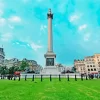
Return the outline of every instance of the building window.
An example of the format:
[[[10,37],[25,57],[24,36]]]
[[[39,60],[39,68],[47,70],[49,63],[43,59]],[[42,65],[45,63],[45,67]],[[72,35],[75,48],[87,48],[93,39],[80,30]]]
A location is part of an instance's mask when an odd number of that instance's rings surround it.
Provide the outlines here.
[[[94,59],[91,60],[94,61]]]
[[[95,64],[94,61],[93,64]]]
[[[86,66],[89,67],[89,65]]]
[[[87,70],[90,71],[90,69]]]
[[[100,64],[100,62],[97,63]]]
[[[92,66],[95,67],[95,65]]]
[[[92,65],[89,66],[92,67]]]
[[[90,70],[93,71],[93,69]]]
[[[96,71],[96,69],[93,70]]]
[[[85,67],[83,67],[83,70],[85,70]]]

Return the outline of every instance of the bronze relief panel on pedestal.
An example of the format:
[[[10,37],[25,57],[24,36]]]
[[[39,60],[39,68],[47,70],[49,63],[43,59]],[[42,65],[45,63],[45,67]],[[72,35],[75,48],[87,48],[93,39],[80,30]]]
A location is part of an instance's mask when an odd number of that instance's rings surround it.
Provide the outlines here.
[[[47,58],[46,61],[46,66],[54,66],[54,58]]]

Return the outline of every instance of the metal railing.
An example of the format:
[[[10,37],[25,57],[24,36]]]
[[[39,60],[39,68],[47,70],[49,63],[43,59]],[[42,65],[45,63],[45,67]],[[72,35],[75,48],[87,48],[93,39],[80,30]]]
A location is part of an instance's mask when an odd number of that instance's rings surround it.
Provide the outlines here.
[[[83,82],[83,80],[90,80],[96,78],[94,79],[99,79],[100,77],[100,75],[96,75],[96,77],[95,77],[92,75],[87,75],[73,74],[53,74],[55,75],[47,74],[42,74],[44,75],[36,74],[23,74],[19,75],[15,76],[17,75],[1,75],[0,78],[1,79],[16,80],[21,81],[19,80],[24,79],[26,81],[28,79],[32,79],[30,80],[35,81],[35,79],[39,78],[41,81],[42,83],[43,79],[48,78],[51,82],[53,78],[55,78],[59,80],[60,82],[62,78],[63,80],[64,78],[68,80],[66,81],[70,81],[70,79],[75,79],[73,80],[78,81],[80,78]]]

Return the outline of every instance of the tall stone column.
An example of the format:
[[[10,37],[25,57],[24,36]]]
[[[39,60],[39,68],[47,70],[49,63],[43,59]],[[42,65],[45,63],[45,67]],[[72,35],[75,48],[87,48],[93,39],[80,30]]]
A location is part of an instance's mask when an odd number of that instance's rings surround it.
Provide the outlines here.
[[[46,66],[54,66],[55,64],[55,62],[56,54],[54,54],[53,49],[53,38],[52,27],[52,23],[53,15],[51,11],[51,10],[50,8],[47,14],[48,24],[48,48],[47,52],[44,56],[46,59]]]
[[[53,15],[51,11],[51,10],[50,8],[48,14],[47,12],[48,24],[48,52],[53,52],[53,42],[52,37],[53,39],[52,30],[52,23]]]
[[[52,23],[53,15],[51,11],[51,10],[50,8],[48,14],[47,12],[48,24],[48,49],[46,53],[45,55],[44,53],[44,56],[46,60],[45,64],[45,68],[41,71],[41,74],[50,74],[48,75],[53,74],[60,74],[59,70],[58,69],[55,65],[55,61],[56,55],[53,51],[53,38],[52,27]]]

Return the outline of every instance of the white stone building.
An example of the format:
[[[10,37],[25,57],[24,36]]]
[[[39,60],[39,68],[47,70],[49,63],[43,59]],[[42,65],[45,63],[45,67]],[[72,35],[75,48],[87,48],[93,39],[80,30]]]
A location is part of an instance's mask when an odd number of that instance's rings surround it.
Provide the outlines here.
[[[2,65],[7,66],[7,68],[14,67],[12,66],[18,67],[19,61],[17,58],[12,58],[14,59],[8,59],[10,60],[6,59],[4,60],[4,64]]]
[[[88,56],[86,57],[82,60],[74,60],[74,67],[76,68],[76,72],[90,74],[88,73],[93,74],[91,73],[95,74],[100,72],[100,54],[95,54],[92,56]]]
[[[22,60],[16,59],[18,58],[14,58],[12,59],[8,59],[10,60],[6,59],[4,61],[3,66],[7,66],[7,68],[14,67],[20,67],[20,66],[22,62],[22,61],[26,61],[28,64],[31,72],[32,71],[36,71],[36,70],[40,71],[42,67],[40,65],[39,66],[35,60],[29,60],[25,58]]]
[[[84,60],[74,60],[74,67],[76,68],[76,72],[82,73],[86,73],[85,63]]]

